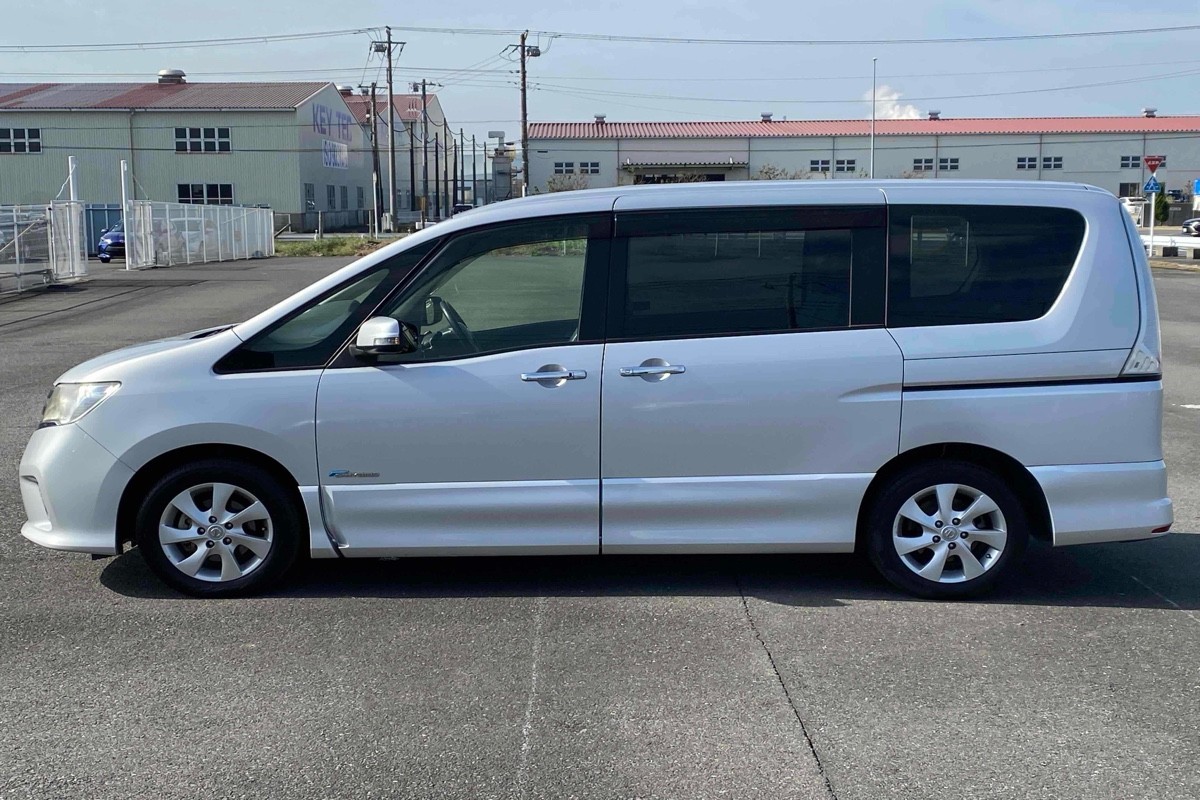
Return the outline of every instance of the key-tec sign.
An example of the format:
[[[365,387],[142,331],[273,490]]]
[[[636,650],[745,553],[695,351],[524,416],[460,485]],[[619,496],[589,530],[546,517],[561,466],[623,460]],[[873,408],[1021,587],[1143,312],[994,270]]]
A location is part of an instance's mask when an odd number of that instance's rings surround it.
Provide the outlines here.
[[[1143,162],[1147,169],[1153,174],[1166,161],[1166,157],[1161,155],[1147,155],[1143,157]]]

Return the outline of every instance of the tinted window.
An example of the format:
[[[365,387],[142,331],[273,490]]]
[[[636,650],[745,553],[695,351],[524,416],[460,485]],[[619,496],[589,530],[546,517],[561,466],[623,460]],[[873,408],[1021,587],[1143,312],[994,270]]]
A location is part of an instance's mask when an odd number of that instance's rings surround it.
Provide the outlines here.
[[[379,312],[418,326],[422,342],[419,351],[390,359],[394,361],[425,361],[446,359],[521,348],[569,343],[579,339],[585,268],[589,250],[589,223],[572,221],[511,225],[465,234],[452,241],[422,275]]]
[[[436,243],[431,241],[401,253],[343,285],[260,333],[222,359],[215,367],[218,372],[320,367],[324,365],[392,288],[432,250]]]
[[[717,335],[777,331],[847,328],[852,324],[852,285],[864,287],[861,299],[865,315],[855,314],[853,324],[881,324],[884,268],[882,209],[855,211],[781,209],[751,212],[679,212],[675,219],[663,219],[664,226],[683,230],[662,235],[634,235],[627,239],[627,263],[619,333],[622,338],[650,338]],[[874,279],[875,288],[867,290],[856,276]]]
[[[1079,213],[1066,209],[1002,206],[894,206],[890,208],[888,324],[896,327],[963,324],[1030,320],[1043,316],[1057,299],[1077,257],[1086,227]]]

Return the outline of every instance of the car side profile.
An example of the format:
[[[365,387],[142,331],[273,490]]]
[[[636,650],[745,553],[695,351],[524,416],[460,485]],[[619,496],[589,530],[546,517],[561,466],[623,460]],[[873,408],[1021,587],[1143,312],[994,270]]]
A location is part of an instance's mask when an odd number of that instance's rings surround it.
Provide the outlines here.
[[[213,596],[261,591],[282,577],[296,558],[542,554],[864,552],[885,578],[913,595],[948,598],[977,595],[1014,570],[1031,536],[1056,546],[1153,538],[1173,523],[1161,443],[1162,389],[1157,305],[1150,270],[1136,229],[1116,198],[1100,189],[1074,184],[936,181],[756,182],[598,189],[526,198],[467,211],[355,262],[245,322],[118,350],[71,369],[56,382],[19,467],[27,539],[51,548],[111,556],[133,542],[158,576],[184,593]]]

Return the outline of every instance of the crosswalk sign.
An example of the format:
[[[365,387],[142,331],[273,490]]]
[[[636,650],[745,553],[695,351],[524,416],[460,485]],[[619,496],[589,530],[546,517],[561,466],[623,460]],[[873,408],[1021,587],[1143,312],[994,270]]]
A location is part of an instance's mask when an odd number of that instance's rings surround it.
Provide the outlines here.
[[[1143,188],[1145,194],[1156,194],[1162,192],[1162,187],[1157,178],[1152,175],[1150,179],[1146,183]]]

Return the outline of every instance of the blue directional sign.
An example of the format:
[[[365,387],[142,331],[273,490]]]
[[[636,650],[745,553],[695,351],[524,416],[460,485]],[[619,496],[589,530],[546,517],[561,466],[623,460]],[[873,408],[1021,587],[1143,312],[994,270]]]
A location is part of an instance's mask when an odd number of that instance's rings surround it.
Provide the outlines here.
[[[1156,194],[1162,192],[1162,187],[1157,178],[1152,175],[1143,188],[1145,194]]]

